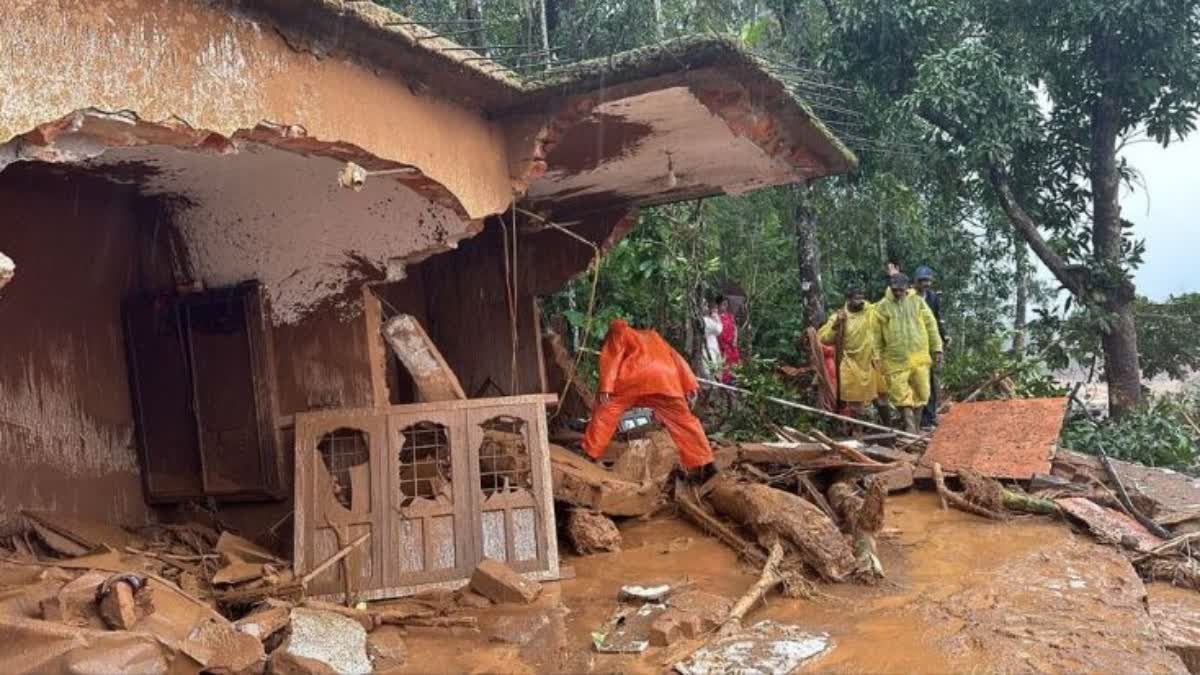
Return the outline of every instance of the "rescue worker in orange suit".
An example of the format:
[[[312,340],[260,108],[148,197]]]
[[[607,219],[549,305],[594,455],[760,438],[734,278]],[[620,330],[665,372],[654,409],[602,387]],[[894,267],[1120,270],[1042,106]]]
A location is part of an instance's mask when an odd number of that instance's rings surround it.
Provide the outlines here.
[[[702,482],[716,474],[712,451],[701,423],[690,411],[699,390],[699,385],[687,362],[654,330],[635,330],[619,318],[611,323],[600,354],[597,402],[585,433],[583,448],[586,454],[597,461],[606,450],[623,414],[632,407],[644,407],[652,409],[671,436],[679,451],[679,461],[690,479]]]

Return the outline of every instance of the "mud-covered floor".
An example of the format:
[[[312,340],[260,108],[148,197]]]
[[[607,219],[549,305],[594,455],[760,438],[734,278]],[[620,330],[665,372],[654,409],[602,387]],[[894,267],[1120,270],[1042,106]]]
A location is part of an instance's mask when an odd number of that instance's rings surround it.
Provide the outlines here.
[[[1185,672],[1176,656],[1164,648],[1146,611],[1143,584],[1119,552],[1048,518],[1029,518],[1007,523],[988,522],[958,511],[941,511],[933,493],[913,492],[891,498],[879,551],[889,578],[879,586],[822,585],[823,600],[791,600],[776,596],[749,616],[749,622],[770,618],[829,633],[835,646],[807,667],[811,671],[850,673],[1041,672]],[[622,584],[661,581],[693,581],[693,587],[735,599],[755,580],[758,572],[738,562],[730,550],[680,519],[663,512],[652,520],[623,522],[624,551],[563,560],[577,572],[574,580],[546,584],[542,597],[531,607],[497,606],[481,611],[479,632],[411,628],[407,637],[408,661],[399,673],[452,672],[595,672],[658,673],[688,649],[686,644],[650,649],[639,655],[599,654],[593,649],[591,635],[613,611]],[[1195,610],[1200,613],[1200,594],[1191,594]]]

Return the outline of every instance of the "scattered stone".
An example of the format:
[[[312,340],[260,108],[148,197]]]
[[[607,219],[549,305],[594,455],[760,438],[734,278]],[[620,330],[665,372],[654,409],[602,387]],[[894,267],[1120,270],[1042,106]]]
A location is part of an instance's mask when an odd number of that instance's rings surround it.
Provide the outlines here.
[[[223,620],[208,620],[202,622],[192,629],[187,639],[180,644],[180,650],[204,666],[204,673],[228,673],[237,674],[255,672],[261,672],[264,661],[266,657],[262,643],[257,639],[233,629],[231,625]]]
[[[573,509],[568,517],[567,532],[577,552],[582,555],[588,555],[605,552],[621,551],[622,537],[614,522],[606,516],[588,509]]]
[[[286,644],[286,651],[293,655],[317,660],[331,667],[335,673],[367,673],[372,670],[366,651],[367,632],[359,622],[339,614],[305,608],[294,608],[291,613],[291,634]]]
[[[470,589],[498,604],[505,603],[532,603],[542,591],[541,585],[522,577],[505,564],[486,557],[477,566],[471,577],[469,585]]]
[[[403,638],[405,633],[403,629],[398,627],[385,625],[370,633],[367,639],[367,648],[376,672],[385,672],[402,667],[407,662],[407,648]]]

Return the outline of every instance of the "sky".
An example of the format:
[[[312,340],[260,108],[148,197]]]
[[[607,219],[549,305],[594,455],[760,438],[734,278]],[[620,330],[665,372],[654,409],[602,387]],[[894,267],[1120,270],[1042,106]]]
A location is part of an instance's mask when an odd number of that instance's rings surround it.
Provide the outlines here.
[[[1169,295],[1187,292],[1200,292],[1200,167],[1200,132],[1195,132],[1182,142],[1172,144],[1165,149],[1152,142],[1139,142],[1125,148],[1124,155],[1129,163],[1142,174],[1144,184],[1131,191],[1124,187],[1121,204],[1123,217],[1134,223],[1134,237],[1146,240],[1145,261],[1136,273],[1135,282],[1139,293],[1158,301],[1165,300]]]

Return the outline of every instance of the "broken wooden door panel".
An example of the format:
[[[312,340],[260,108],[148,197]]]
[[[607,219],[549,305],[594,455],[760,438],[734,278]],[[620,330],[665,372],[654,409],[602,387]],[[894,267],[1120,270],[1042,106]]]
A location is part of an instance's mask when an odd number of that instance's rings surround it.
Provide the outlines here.
[[[296,414],[295,556],[298,575],[314,568],[335,552],[337,543],[360,532],[372,531],[367,562],[359,559],[353,592],[360,600],[396,597],[431,588],[463,585],[478,562],[485,556],[501,559],[532,578],[556,578],[559,573],[544,406],[556,400],[552,395],[528,395],[515,397],[434,402],[376,408],[316,411]],[[343,590],[343,581],[338,572],[322,574],[310,588],[313,594],[335,600]]]
[[[204,495],[203,472],[192,412],[192,389],[187,375],[190,371],[190,360],[186,342],[186,324],[182,308],[168,296],[141,296],[127,299],[123,306],[131,392],[135,411],[138,448],[145,494],[149,502],[183,499]]]
[[[471,465],[475,470],[474,486],[478,505],[477,546],[482,556],[506,562],[517,571],[529,572],[547,569],[547,550],[542,508],[544,491],[539,487],[535,470],[535,449],[541,446],[535,419],[544,413],[535,406],[490,406],[467,411],[467,426],[471,452]]]
[[[395,412],[387,416],[390,442],[386,523],[390,534],[388,556],[393,561],[385,575],[387,587],[405,587],[453,580],[470,574],[476,559],[471,531],[469,479],[471,474],[467,461],[467,440],[463,430],[463,412],[458,410],[432,411],[410,414]]]
[[[297,456],[296,467],[297,537],[309,543],[296,551],[295,558],[303,557],[304,569],[313,569],[362,534],[370,533],[372,537],[345,557],[346,564],[335,565],[311,581],[309,588],[315,594],[330,595],[343,593],[347,589],[346,570],[350,572],[349,587],[352,593],[379,587],[382,583],[385,545],[383,468],[387,463],[387,430],[384,418],[366,414],[331,417],[299,417],[296,422]]]

